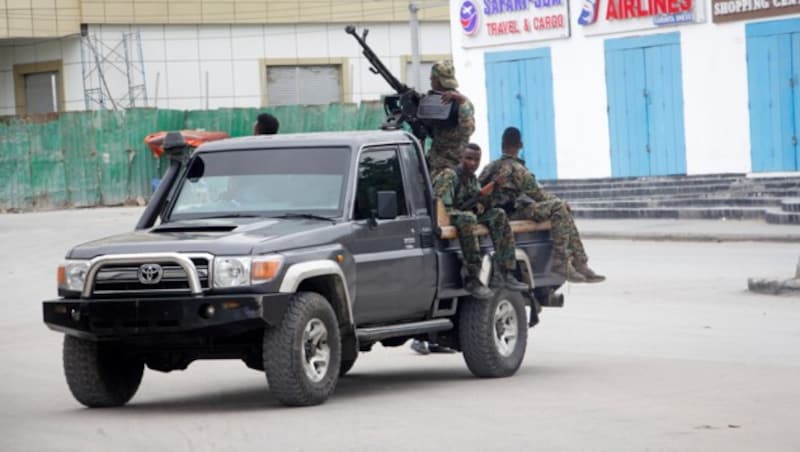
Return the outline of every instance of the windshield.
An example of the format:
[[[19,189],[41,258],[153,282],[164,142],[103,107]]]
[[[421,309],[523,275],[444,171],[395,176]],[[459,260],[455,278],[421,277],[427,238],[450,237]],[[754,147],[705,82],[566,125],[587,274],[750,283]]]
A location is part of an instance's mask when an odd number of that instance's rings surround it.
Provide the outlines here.
[[[173,221],[177,220],[215,217],[258,216],[283,216],[297,214],[307,214],[325,217],[341,216],[345,187],[349,164],[349,148],[307,148],[231,151],[199,154],[191,160],[186,175],[178,189],[169,219]]]

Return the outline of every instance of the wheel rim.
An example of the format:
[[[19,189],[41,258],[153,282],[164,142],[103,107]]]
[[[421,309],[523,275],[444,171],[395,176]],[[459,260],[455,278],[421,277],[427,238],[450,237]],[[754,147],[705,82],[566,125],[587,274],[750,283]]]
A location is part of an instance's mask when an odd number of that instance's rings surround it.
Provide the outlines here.
[[[314,382],[318,382],[322,380],[327,373],[330,361],[330,348],[328,344],[328,331],[324,323],[320,320],[315,318],[310,320],[306,325],[304,329],[303,338],[302,354],[304,371],[309,379]]]
[[[511,302],[507,300],[501,300],[498,304],[495,311],[493,325],[495,345],[498,351],[502,356],[507,357],[512,354],[516,346],[518,334],[518,329],[517,314]]]

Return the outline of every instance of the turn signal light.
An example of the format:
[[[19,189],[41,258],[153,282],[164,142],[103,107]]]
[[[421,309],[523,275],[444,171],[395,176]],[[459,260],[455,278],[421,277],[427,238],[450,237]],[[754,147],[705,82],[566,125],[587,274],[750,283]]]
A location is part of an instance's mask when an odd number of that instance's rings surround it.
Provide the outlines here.
[[[252,263],[251,272],[252,281],[268,281],[274,278],[277,274],[281,265],[281,260],[268,260],[266,261],[256,261]]]
[[[58,286],[64,286],[66,283],[66,275],[65,266],[63,265],[59,265],[57,271],[57,280]]]

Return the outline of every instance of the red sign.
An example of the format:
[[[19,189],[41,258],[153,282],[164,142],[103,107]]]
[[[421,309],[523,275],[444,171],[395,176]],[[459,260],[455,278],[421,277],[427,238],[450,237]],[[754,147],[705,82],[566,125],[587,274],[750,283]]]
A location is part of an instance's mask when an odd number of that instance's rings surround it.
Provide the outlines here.
[[[685,12],[690,12],[692,9],[692,0],[609,0],[606,16],[606,20],[620,20],[665,15],[670,15]]]

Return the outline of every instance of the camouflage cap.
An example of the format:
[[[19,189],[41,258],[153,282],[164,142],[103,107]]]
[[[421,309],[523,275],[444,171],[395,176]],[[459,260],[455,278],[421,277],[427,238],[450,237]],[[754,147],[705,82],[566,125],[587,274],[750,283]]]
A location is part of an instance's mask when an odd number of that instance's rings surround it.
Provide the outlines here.
[[[455,77],[455,70],[451,62],[447,61],[441,61],[433,64],[431,71],[431,76],[436,77],[444,88],[455,89],[458,87],[458,83]]]

